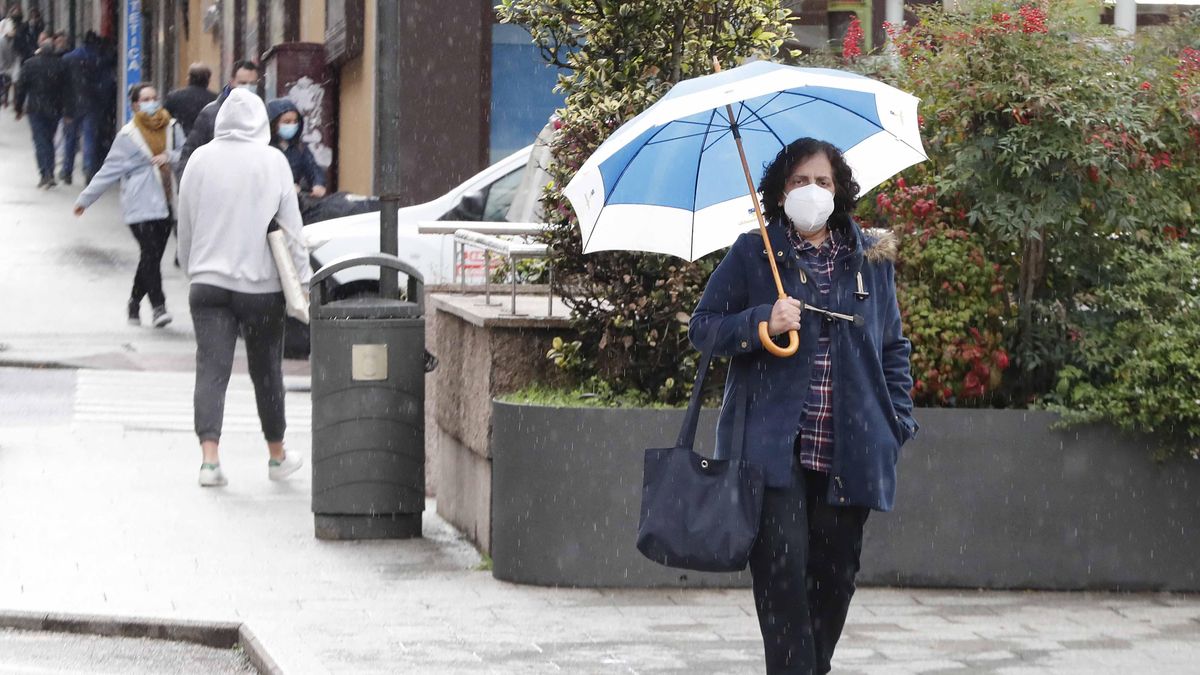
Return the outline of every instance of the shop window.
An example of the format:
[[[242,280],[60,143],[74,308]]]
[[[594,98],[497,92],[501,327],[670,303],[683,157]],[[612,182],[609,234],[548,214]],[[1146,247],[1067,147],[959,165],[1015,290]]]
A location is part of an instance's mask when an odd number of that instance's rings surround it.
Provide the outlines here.
[[[490,161],[494,162],[532,143],[556,109],[563,105],[564,96],[554,90],[557,79],[557,69],[545,63],[538,48],[532,44],[529,34],[521,27],[508,24],[494,24],[492,30],[490,129]]]

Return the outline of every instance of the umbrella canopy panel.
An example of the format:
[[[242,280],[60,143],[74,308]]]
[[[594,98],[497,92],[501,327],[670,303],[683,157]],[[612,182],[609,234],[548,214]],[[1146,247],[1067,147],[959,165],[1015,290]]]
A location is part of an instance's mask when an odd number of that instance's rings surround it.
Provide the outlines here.
[[[565,190],[579,217],[585,251],[628,249],[666,253],[692,260],[731,244],[738,234],[756,225],[726,105],[731,105],[749,165],[755,170],[768,164],[785,145],[804,136],[826,140],[842,150],[864,193],[900,170],[925,159],[916,123],[916,98],[866,77],[824,69],[802,69],[763,61],[677,84],[664,98],[615,132],[588,160]]]

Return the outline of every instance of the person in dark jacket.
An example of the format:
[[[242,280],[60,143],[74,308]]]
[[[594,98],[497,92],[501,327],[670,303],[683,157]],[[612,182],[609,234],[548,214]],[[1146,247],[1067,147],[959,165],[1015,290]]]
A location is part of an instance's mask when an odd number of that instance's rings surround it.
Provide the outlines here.
[[[116,40],[110,36],[104,36],[100,39],[98,51],[100,56],[100,76],[97,81],[99,117],[97,127],[98,149],[97,153],[99,157],[105,157],[110,149],[118,129],[117,121],[118,83],[118,57]]]
[[[195,150],[211,141],[214,136],[215,120],[221,106],[234,88],[242,88],[257,94],[259,74],[258,66],[252,61],[242,60],[234,63],[231,78],[217,99],[205,106],[196,117],[183,150],[178,170],[181,175],[186,168],[186,164]]]
[[[82,165],[85,182],[89,182],[99,169],[101,162],[99,151],[98,126],[104,111],[100,106],[105,97],[101,87],[103,81],[98,34],[89,30],[81,46],[62,56],[71,80],[75,116],[63,125],[63,157],[60,178],[67,186],[72,183],[77,149],[82,145]]]
[[[36,50],[38,34],[24,18],[20,5],[15,5],[10,8],[8,19],[13,30],[14,49],[17,53],[19,61],[23,62],[31,58]]]
[[[289,98],[271,100],[267,105],[271,131],[271,145],[282,151],[288,160],[298,192],[308,193],[319,199],[326,195],[326,180],[324,170],[320,167],[311,151],[302,140],[304,129],[304,120],[296,105]]]
[[[29,42],[33,47],[33,51],[36,52],[36,48],[41,46],[45,37],[50,37],[47,35],[43,35],[46,31],[46,25],[39,8],[34,7],[29,10],[28,19],[25,24]]]
[[[208,89],[211,79],[211,69],[203,63],[194,63],[189,67],[188,76],[188,86],[173,91],[165,98],[165,107],[181,126],[185,134],[190,134],[192,128],[197,117],[203,108],[216,99],[217,95]]]
[[[785,147],[765,171],[760,185],[771,244],[766,248],[758,232],[741,235],[712,275],[690,321],[689,338],[697,348],[713,344],[715,354],[732,357],[718,425],[717,453],[729,456],[739,389],[745,392],[744,459],[763,468],[766,484],[758,536],[751,553],[750,566],[768,673],[827,673],[846,617],[859,564],[864,524],[871,510],[889,511],[893,504],[898,452],[918,428],[912,417],[910,343],[904,338],[895,291],[893,262],[898,245],[890,231],[862,231],[851,218],[859,189],[841,153],[828,143],[805,137]],[[801,347],[792,357],[778,358],[765,350],[757,327],[766,321],[771,337],[798,329]],[[767,257],[774,256],[788,297],[779,300]],[[847,320],[822,315],[808,308],[823,309],[845,315]]]
[[[18,121],[27,113],[32,133],[40,176],[39,188],[50,188],[56,185],[54,178],[55,155],[54,138],[60,119],[70,120],[73,116],[74,101],[70,95],[70,84],[65,65],[61,59],[52,55],[52,44],[40,48],[33,58],[23,63],[16,85],[15,110]]]

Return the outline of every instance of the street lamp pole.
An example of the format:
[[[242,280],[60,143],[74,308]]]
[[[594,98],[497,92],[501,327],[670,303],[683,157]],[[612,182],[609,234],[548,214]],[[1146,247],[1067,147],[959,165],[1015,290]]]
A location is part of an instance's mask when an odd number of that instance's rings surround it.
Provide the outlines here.
[[[1131,36],[1136,32],[1137,9],[1135,0],[1116,0],[1114,11],[1114,26],[1119,33]]]
[[[375,146],[374,189],[380,198],[380,249],[383,253],[396,255],[398,251],[398,213],[401,184],[399,146],[400,117],[398,104],[401,72],[399,39],[401,18],[400,3],[393,0],[376,0],[376,23],[375,38],[376,60],[375,105]],[[399,293],[398,272],[383,266],[380,270],[380,297],[395,299]]]

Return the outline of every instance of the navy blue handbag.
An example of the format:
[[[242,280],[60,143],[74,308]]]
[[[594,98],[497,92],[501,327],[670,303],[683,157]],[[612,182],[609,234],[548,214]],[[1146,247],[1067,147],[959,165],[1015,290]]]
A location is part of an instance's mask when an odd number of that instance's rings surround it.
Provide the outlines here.
[[[644,477],[637,547],[648,559],[666,566],[704,572],[733,572],[745,569],[759,529],[764,489],[764,478],[761,468],[742,461],[745,432],[746,396],[743,386],[738,388],[734,420],[732,457],[725,459],[710,459],[694,452],[693,447],[701,404],[703,383],[711,361],[713,348],[712,343],[705,349],[688,408],[675,447],[645,450]]]

